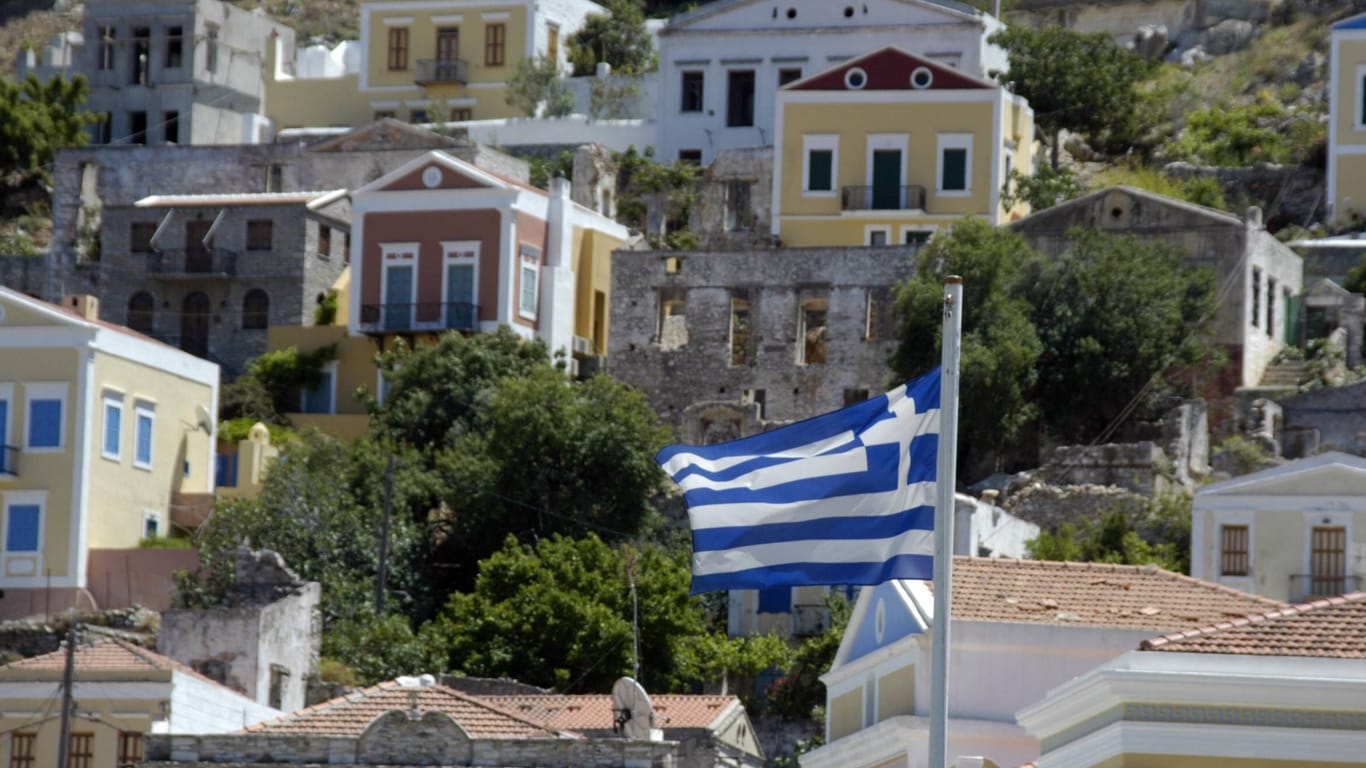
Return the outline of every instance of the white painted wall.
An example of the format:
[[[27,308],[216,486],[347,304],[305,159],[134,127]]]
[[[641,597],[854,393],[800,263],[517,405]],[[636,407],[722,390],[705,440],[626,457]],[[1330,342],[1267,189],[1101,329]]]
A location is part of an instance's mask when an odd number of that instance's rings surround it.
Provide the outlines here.
[[[584,115],[572,115],[561,118],[525,118],[471,121],[451,124],[468,130],[469,138],[479,143],[500,146],[539,145],[574,145],[597,143],[615,151],[623,151],[632,146],[642,148],[653,144],[656,131],[654,121],[636,120],[593,121]]]
[[[172,678],[171,705],[168,720],[154,725],[154,732],[187,735],[229,733],[250,725],[278,717],[284,713],[255,702],[243,696],[195,675],[174,671]]]

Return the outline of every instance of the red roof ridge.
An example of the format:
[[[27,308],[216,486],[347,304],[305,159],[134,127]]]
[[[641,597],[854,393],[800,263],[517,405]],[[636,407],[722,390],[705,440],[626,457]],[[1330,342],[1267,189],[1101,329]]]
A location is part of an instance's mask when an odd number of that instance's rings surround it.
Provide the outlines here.
[[[1160,635],[1156,637],[1143,640],[1139,645],[1140,650],[1156,650],[1173,643],[1205,636],[1230,629],[1308,613],[1331,606],[1357,602],[1366,602],[1366,592],[1359,591],[1339,596],[1331,596],[1300,604],[1284,604],[1276,610],[1255,614],[1250,614],[1209,625]]]
[[[560,733],[549,728],[546,723],[539,722],[514,712],[481,700],[477,697],[438,683],[432,687],[450,696],[489,710],[498,714],[506,716],[530,726],[553,733]],[[565,732],[577,738],[581,735],[572,732]]]

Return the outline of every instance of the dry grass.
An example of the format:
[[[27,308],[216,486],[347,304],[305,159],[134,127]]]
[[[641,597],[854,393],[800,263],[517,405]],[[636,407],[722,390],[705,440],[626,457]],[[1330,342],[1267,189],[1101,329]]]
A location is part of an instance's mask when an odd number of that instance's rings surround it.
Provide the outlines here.
[[[26,48],[32,48],[41,51],[58,32],[80,30],[80,16],[72,13],[61,13],[48,10],[34,10],[27,13],[9,18],[0,25],[0,76],[13,80],[16,70],[16,66],[20,52]]]

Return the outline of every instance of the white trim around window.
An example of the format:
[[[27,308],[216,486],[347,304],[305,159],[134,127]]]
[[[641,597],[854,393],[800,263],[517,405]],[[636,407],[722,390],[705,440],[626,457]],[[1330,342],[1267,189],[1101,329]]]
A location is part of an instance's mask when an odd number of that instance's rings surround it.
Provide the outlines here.
[[[121,459],[121,449],[123,438],[125,393],[107,388],[103,393],[101,414],[102,422],[100,448],[102,458],[118,463]]]
[[[518,313],[521,318],[535,321],[537,315],[537,308],[539,301],[539,278],[541,251],[533,246],[519,245],[518,272]],[[526,283],[529,278],[532,290],[528,291]],[[530,297],[530,306],[527,305]]]
[[[942,133],[937,135],[936,166],[936,193],[941,196],[950,197],[966,197],[971,195],[973,191],[973,166],[972,162],[973,148],[973,133]],[[965,149],[964,183],[966,188],[959,190],[944,190],[944,152],[951,149]]]
[[[839,188],[839,134],[805,134],[803,138],[802,161],[802,197],[835,197]],[[829,150],[831,154],[831,167],[830,180],[831,188],[827,190],[811,190],[810,185],[810,155],[813,150]]]
[[[143,400],[136,400],[134,404],[134,429],[133,466],[137,468],[150,471],[152,469],[155,452],[156,422],[155,407],[153,403]],[[146,441],[144,452],[143,433],[146,428]]]
[[[892,227],[889,225],[865,225],[864,230],[864,244],[867,246],[874,246],[873,239],[874,235],[878,233],[883,234],[884,242],[877,247],[896,245],[891,239]]]
[[[1363,114],[1366,110],[1366,64],[1356,66],[1355,73],[1354,90],[1356,98],[1353,105],[1354,113],[1352,119],[1354,130],[1366,130],[1366,122],[1363,122]]]
[[[24,384],[24,393],[25,405],[24,409],[25,431],[23,450],[27,453],[56,453],[66,450],[66,428],[68,420],[69,386],[66,382],[36,382]],[[33,445],[33,432],[32,404],[38,400],[56,400],[59,404],[57,445],[37,447]]]
[[[6,557],[6,575],[38,576],[38,572],[36,564],[44,550],[47,490],[25,490],[23,491],[5,491],[4,496],[4,513],[3,528],[0,528],[0,539],[4,539],[0,550]],[[11,509],[19,506],[37,506],[39,511],[36,531],[37,535],[36,547],[32,549],[12,550],[10,541]],[[32,557],[26,557],[22,559],[34,563],[32,572],[17,575],[13,566],[17,564],[10,561],[11,552],[17,552],[22,556],[31,553]]]
[[[907,171],[909,135],[905,133],[871,133],[866,136],[865,183],[870,189],[873,185],[873,160],[875,151],[883,151],[894,150],[900,152],[899,187],[907,186]]]

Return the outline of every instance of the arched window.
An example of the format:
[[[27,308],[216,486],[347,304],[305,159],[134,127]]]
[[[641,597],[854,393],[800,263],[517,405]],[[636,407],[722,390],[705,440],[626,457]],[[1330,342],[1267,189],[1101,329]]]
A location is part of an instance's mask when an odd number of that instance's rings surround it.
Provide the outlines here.
[[[144,334],[151,334],[154,326],[155,299],[147,291],[138,291],[130,297],[128,304],[126,323],[129,328]]]
[[[268,295],[263,289],[251,289],[244,295],[242,310],[242,329],[266,329],[268,325],[269,301]]]

